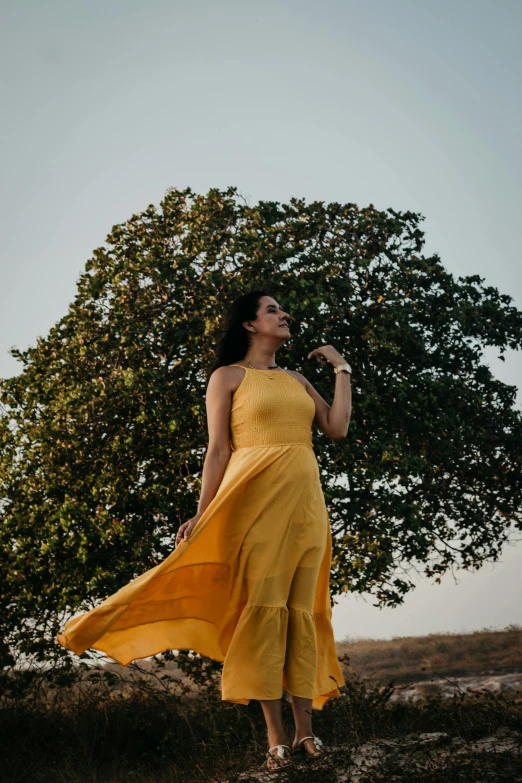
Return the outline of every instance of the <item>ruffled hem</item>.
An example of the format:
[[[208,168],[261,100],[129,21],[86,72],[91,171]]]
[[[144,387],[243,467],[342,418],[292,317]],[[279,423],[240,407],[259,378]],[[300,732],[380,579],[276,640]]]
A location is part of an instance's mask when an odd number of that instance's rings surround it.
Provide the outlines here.
[[[127,639],[122,643],[119,631],[105,633],[91,648],[104,653],[124,667],[134,660],[150,657],[171,649],[191,649],[204,656],[224,664],[221,682],[222,700],[247,705],[252,700],[269,700],[281,698],[284,690],[293,695],[312,699],[312,708],[320,710],[329,699],[340,696],[339,688],[345,683],[338,661],[331,624],[331,612],[312,613],[287,606],[260,606],[247,604],[241,613],[226,654],[217,646],[209,646],[209,622],[201,618],[187,618],[144,624],[133,628],[132,644]],[[80,655],[85,650],[74,646],[65,632],[57,636],[60,645]],[[151,635],[157,643],[153,650],[150,645]]]
[[[246,605],[239,619],[227,653],[222,676],[222,700],[248,705],[251,700],[274,700],[282,697],[283,689],[296,696],[312,699],[312,708],[320,710],[329,699],[339,696],[344,680],[337,657],[330,620],[331,612],[312,613],[292,607]],[[333,681],[337,687],[332,688]]]

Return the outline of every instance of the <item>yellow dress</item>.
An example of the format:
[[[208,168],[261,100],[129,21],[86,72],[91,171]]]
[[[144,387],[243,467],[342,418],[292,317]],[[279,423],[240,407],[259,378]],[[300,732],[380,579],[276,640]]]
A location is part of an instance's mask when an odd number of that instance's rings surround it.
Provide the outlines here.
[[[312,707],[319,710],[345,683],[337,657],[332,629],[329,584],[332,551],[329,519],[312,442],[312,425],[316,405],[302,384],[284,370],[268,371],[245,368],[244,377],[233,396],[230,423],[232,452],[219,489],[193,529],[189,539],[181,543],[163,562],[139,576],[92,610],[68,621],[58,641],[78,655],[90,648],[100,650],[122,665],[170,649],[190,649],[222,663],[221,699],[247,705],[251,699],[280,699],[283,687],[292,694],[312,699]]]

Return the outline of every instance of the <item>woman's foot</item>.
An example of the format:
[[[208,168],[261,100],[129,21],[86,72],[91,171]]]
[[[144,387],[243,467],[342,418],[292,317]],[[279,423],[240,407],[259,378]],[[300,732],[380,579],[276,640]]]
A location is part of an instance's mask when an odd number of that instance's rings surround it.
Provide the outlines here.
[[[291,751],[289,746],[285,744],[279,744],[274,746],[270,747],[266,755],[266,760],[265,764],[267,769],[271,771],[277,771],[288,766],[292,763]]]
[[[292,746],[292,750],[295,752],[303,752],[312,758],[317,758],[325,754],[324,747],[322,741],[314,735],[303,738],[295,737]]]

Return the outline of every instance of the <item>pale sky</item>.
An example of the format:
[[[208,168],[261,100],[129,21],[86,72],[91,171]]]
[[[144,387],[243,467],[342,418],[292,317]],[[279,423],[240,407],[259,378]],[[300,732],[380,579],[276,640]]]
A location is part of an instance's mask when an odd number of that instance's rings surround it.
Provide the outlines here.
[[[292,196],[422,212],[427,254],[438,252],[445,267],[455,275],[479,274],[522,308],[522,280],[519,233],[522,210],[522,154],[519,140],[522,117],[522,3],[517,0],[256,0],[180,2],[175,0],[53,0],[1,1],[0,16],[1,107],[1,229],[0,377],[17,374],[21,367],[7,354],[10,347],[26,348],[63,316],[75,294],[76,281],[93,249],[103,244],[111,227],[163,198],[168,187],[190,187],[198,193],[235,184],[252,204],[261,198],[286,202]],[[457,585],[450,575],[438,586],[423,581],[401,608],[378,610],[358,596],[344,596],[334,610],[335,637],[376,638],[501,627],[522,621],[522,544],[506,547],[500,562],[475,574],[461,573]],[[490,349],[483,358],[502,381],[522,387],[521,353],[509,352],[503,364]]]

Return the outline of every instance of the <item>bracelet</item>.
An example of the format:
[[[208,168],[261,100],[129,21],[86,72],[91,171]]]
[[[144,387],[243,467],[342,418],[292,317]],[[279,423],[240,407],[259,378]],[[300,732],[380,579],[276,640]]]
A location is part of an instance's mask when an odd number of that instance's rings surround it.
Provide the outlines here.
[[[337,373],[341,372],[345,372],[349,374],[352,374],[352,370],[351,366],[347,363],[342,363],[334,367],[334,371],[336,375]]]

